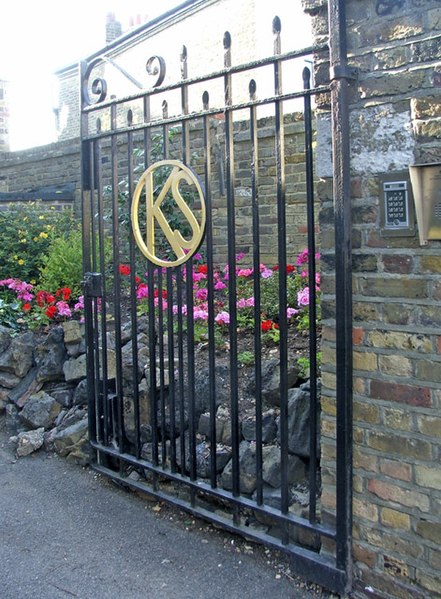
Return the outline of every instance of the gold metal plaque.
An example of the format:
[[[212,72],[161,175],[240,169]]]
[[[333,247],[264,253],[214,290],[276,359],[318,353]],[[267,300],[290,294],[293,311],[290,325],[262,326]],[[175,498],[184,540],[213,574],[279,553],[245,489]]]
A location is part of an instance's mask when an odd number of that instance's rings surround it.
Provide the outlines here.
[[[151,165],[142,175],[135,189],[132,202],[131,219],[135,240],[142,253],[153,263],[162,267],[172,267],[182,264],[196,252],[202,241],[205,231],[206,213],[204,195],[198,179],[191,169],[178,160],[163,160]],[[191,203],[184,200],[183,193],[191,198]]]

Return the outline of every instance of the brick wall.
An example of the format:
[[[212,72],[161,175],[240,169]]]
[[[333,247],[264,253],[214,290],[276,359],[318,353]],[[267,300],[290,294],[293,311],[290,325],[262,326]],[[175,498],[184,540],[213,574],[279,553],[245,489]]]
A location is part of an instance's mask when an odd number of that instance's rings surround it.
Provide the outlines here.
[[[69,183],[69,201],[60,194],[59,198],[51,203],[61,204],[66,203],[72,204],[72,189],[74,196],[76,208],[79,215],[80,201],[80,170],[79,139],[55,143],[26,150],[1,154],[0,159],[0,192],[16,195],[16,193],[31,192],[49,188],[53,189],[56,195],[56,188],[65,188]],[[36,200],[39,197],[37,192]]]
[[[441,280],[441,242],[431,240],[427,246],[420,246],[418,237],[385,237],[380,234],[380,175],[408,169],[409,164],[441,161],[441,6],[436,0],[405,0],[394,2],[367,0],[347,0],[348,44],[351,64],[359,68],[358,81],[352,85],[350,105],[351,132],[353,280],[353,367],[354,407],[353,545],[355,592],[359,597],[441,597]],[[335,509],[334,481],[335,429],[335,352],[333,252],[332,197],[330,162],[324,141],[329,139],[329,116],[325,102],[319,107],[324,111],[318,118],[321,181],[319,191],[322,203],[321,218],[323,262],[326,271],[323,282],[324,295],[322,432],[323,502],[324,512]],[[305,4],[313,11],[317,38],[326,30],[326,2],[308,0]],[[319,64],[318,73],[326,72]]]

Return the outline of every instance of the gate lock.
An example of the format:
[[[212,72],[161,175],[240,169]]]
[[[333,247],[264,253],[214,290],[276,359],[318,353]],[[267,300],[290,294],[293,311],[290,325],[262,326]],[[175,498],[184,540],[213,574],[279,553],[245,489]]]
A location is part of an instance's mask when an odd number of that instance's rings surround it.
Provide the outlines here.
[[[84,295],[87,297],[102,297],[103,291],[102,277],[101,273],[91,272],[86,272],[84,278],[83,282],[84,290]]]

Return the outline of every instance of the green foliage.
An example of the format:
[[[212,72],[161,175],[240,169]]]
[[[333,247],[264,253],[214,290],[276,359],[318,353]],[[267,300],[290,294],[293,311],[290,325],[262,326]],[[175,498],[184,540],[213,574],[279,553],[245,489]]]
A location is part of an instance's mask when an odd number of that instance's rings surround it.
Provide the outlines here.
[[[246,366],[251,366],[254,364],[255,360],[255,356],[253,352],[249,351],[243,351],[238,354],[238,362]]]
[[[20,320],[22,315],[21,302],[17,299],[15,295],[7,290],[0,290],[0,325],[14,329],[18,329]]]
[[[261,279],[261,309],[267,318],[273,319],[278,317],[279,309],[279,272],[275,271],[271,277]],[[286,280],[286,290],[287,306],[297,306],[297,294],[300,290],[305,285],[305,281],[297,274],[288,274]]]
[[[81,291],[82,269],[82,234],[79,225],[69,233],[52,240],[46,255],[42,259],[42,266],[40,269],[40,287],[47,289],[53,290],[68,286],[72,291],[73,295],[80,295]]]
[[[301,378],[306,379],[310,378],[310,358],[302,356],[297,359],[297,364],[299,368],[299,374]],[[317,352],[316,359],[317,369],[320,369],[321,363],[321,352]]]
[[[0,245],[0,279],[4,277],[18,278],[24,281],[38,281],[41,267],[45,256],[52,241],[57,237],[68,231],[73,226],[74,218],[71,210],[56,211],[53,207],[48,209],[40,202],[30,202],[25,204],[19,203],[8,205],[8,209],[0,212],[0,229],[2,236],[2,241]]]

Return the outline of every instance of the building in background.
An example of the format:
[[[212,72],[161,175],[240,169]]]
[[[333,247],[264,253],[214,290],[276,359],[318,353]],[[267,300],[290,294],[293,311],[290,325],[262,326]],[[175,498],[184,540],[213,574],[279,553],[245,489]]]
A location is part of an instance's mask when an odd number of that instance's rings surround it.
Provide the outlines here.
[[[0,79],[0,152],[9,152],[9,113],[8,90],[8,82]]]
[[[106,29],[106,45],[84,59],[88,64],[100,58],[96,71],[96,77],[104,77],[108,87],[108,99],[113,95],[118,97],[130,95],[141,89],[148,89],[154,80],[146,70],[146,64],[152,57],[161,57],[165,64],[165,73],[162,85],[174,83],[181,78],[181,56],[184,44],[186,49],[188,77],[193,78],[222,69],[224,65],[219,59],[223,51],[223,40],[226,30],[231,34],[232,44],[231,48],[232,60],[235,65],[263,58],[274,53],[272,34],[272,21],[275,16],[280,17],[282,24],[282,51],[303,48],[312,44],[310,18],[303,12],[301,2],[288,3],[284,0],[275,0],[270,4],[257,0],[243,0],[239,3],[235,0],[188,0],[162,14],[151,18],[138,15],[127,32],[123,33],[121,26],[110,12],[107,18]],[[79,137],[80,128],[79,109],[79,68],[77,62],[56,71],[59,85],[58,124],[59,141]],[[199,110],[202,104],[202,93],[206,90],[196,90],[194,97],[189,98],[189,110]],[[238,102],[247,99],[249,92],[249,81],[243,81],[242,90],[234,89]],[[267,86],[272,84],[272,74],[268,72],[268,81],[258,81],[257,93],[263,96],[268,93]],[[181,100],[178,96],[174,107],[172,102],[168,107],[169,115],[179,113]],[[299,63],[298,73],[291,74],[302,83],[302,71],[305,64],[303,58]],[[162,115],[162,106],[152,107],[153,117]],[[216,97],[210,91],[210,106],[216,105]],[[219,103],[223,105],[223,90],[218,90]],[[153,70],[159,66],[156,60],[150,64]],[[91,85],[95,76],[94,72],[90,78]]]

